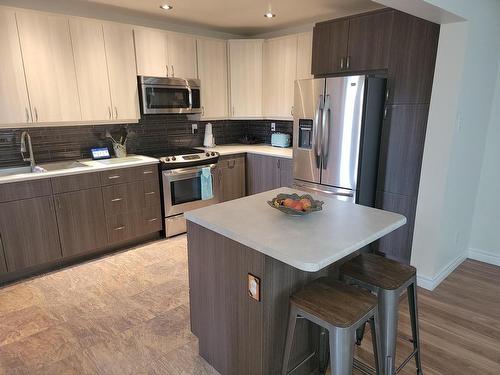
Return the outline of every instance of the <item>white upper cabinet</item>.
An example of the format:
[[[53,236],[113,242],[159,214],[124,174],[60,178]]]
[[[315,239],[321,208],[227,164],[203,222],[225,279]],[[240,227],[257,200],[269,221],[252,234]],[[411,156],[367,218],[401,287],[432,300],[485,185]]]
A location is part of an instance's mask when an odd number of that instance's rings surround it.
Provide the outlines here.
[[[68,18],[60,16],[26,12],[17,12],[16,15],[28,89],[34,122],[58,122],[81,121],[81,115],[76,76]]]
[[[0,114],[0,124],[8,124],[27,123],[31,122],[31,114],[28,97],[21,53],[16,22],[15,13],[10,10],[0,9]]]
[[[297,72],[297,35],[288,36],[264,41],[263,64],[263,114],[265,118],[286,119],[290,119],[293,117],[292,110],[294,99],[294,84]]]
[[[190,78],[198,78],[197,69],[196,38],[190,35],[169,32],[167,35],[167,59],[170,70],[170,76],[189,79]]]
[[[201,96],[202,112],[201,117],[204,119],[210,119],[227,118],[228,114],[228,84],[227,77],[228,73],[227,68],[227,44],[225,40],[207,39],[203,39],[199,38],[197,42],[198,70],[199,79],[201,80]]]
[[[81,109],[82,113],[82,120],[86,121],[111,120],[112,116],[111,96],[110,91],[103,30],[102,23],[97,21],[78,18],[70,18],[70,27],[76,70]]]
[[[305,32],[297,35],[297,79],[309,79],[314,77],[311,73],[312,55],[312,32]]]
[[[104,23],[103,26],[105,47],[111,97],[113,117],[114,120],[134,120],[140,117],[139,112],[138,89],[134,50],[133,31],[131,26],[113,23]]]
[[[159,77],[165,77],[170,75],[167,69],[169,70],[166,52],[167,37],[165,32],[158,30],[142,28],[135,28],[134,31],[135,47],[137,67],[137,75]]]
[[[263,40],[229,40],[230,90],[230,117],[235,118],[262,118],[262,69],[263,47]]]

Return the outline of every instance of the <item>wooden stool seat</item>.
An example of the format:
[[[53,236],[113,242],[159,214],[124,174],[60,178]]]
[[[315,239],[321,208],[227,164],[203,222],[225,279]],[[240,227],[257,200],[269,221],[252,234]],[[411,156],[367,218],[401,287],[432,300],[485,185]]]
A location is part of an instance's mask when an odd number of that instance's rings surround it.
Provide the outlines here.
[[[367,284],[372,285],[385,290],[395,290],[401,287],[416,275],[416,269],[409,265],[405,265],[389,259],[370,253],[363,253],[341,266],[341,274],[348,276]]]
[[[364,290],[343,284],[337,281],[325,277],[316,280],[307,285],[296,293],[291,296],[290,302],[301,310],[305,311],[334,326],[339,327],[350,327],[359,321],[359,320],[377,305],[377,297]]]

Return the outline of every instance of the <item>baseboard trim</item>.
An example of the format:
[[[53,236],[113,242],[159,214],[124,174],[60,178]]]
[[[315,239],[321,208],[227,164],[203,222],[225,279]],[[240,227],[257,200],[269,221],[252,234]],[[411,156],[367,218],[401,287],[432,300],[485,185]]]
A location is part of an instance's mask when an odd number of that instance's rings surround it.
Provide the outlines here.
[[[465,253],[460,255],[453,260],[444,267],[437,275],[433,277],[429,277],[425,275],[419,275],[417,271],[417,285],[425,289],[432,291],[444,280],[463,262],[467,259],[469,253]]]
[[[500,254],[474,248],[469,248],[469,252],[468,257],[471,259],[498,266],[500,266]]]

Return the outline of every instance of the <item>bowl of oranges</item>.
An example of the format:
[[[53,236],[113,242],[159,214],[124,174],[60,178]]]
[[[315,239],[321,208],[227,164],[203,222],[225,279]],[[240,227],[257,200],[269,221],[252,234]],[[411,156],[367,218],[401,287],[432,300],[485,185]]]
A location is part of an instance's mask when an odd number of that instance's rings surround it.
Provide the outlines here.
[[[301,216],[306,215],[313,212],[321,211],[324,203],[323,201],[315,200],[310,194],[305,194],[300,196],[294,193],[295,194],[279,194],[274,198],[270,201],[267,202],[270,206],[286,214],[294,216]]]

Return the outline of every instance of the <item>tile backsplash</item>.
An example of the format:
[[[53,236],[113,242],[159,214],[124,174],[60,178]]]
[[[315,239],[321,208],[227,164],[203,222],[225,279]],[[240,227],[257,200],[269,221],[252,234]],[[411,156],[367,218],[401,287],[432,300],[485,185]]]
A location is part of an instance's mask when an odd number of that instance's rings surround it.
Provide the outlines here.
[[[20,153],[20,138],[23,130],[28,130],[31,136],[36,162],[47,162],[74,159],[90,158],[90,148],[97,146],[108,146],[112,151],[111,142],[105,137],[106,129],[113,133],[125,127],[137,134],[127,142],[128,153],[149,154],[158,152],[165,148],[174,146],[197,147],[203,144],[205,124],[209,121],[192,121],[185,116],[165,115],[146,115],[136,124],[91,125],[81,126],[43,127],[0,129],[0,167],[23,165],[28,164],[22,161]],[[216,144],[238,143],[245,136],[254,137],[258,143],[270,143],[271,137],[271,122],[276,123],[276,131],[292,134],[292,121],[258,120],[254,121],[242,120],[222,120],[212,121]],[[191,124],[198,124],[197,134],[192,134]]]

